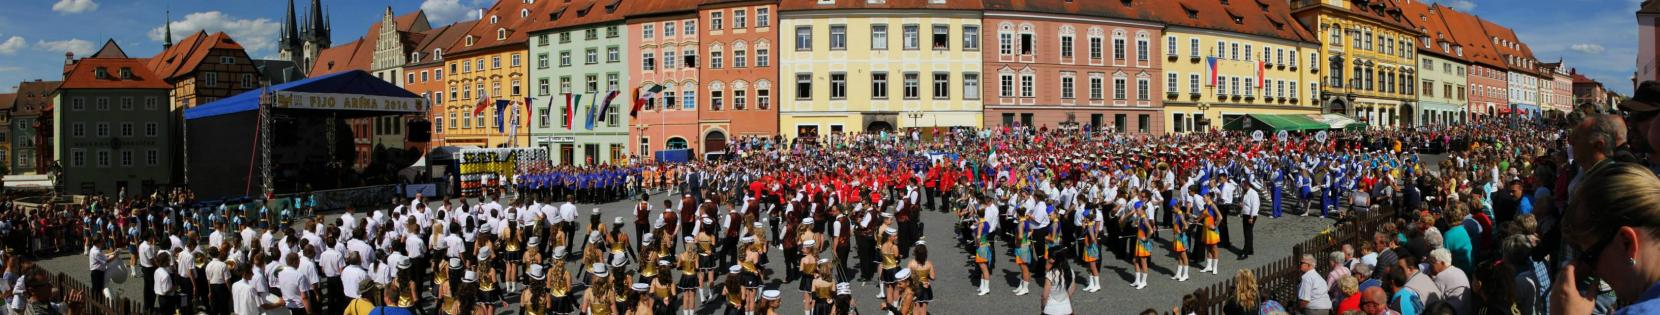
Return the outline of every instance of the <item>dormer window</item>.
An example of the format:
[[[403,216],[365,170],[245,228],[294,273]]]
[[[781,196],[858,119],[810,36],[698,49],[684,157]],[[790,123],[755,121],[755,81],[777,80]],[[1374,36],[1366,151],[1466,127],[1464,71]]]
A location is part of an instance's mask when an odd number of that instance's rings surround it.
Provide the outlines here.
[[[108,73],[106,68],[103,67],[99,67],[95,69],[95,78],[100,79],[107,79],[108,77]]]
[[[944,4],[947,2],[944,0],[929,0],[929,3],[938,5],[940,4]]]
[[[433,54],[434,60],[436,61],[440,61],[443,59],[442,54],[442,49],[440,48],[435,48]]]
[[[830,5],[835,3],[835,0],[818,0],[817,3],[817,4],[822,5]]]
[[[468,46],[472,46],[476,43],[476,39],[471,35],[468,35],[465,39],[465,45]]]
[[[412,52],[410,58],[411,62],[418,62],[420,59],[420,53],[418,52]]]
[[[521,9],[520,16],[523,17],[528,17],[528,16],[530,13],[531,12],[527,9]],[[530,0],[526,0],[528,1]]]
[[[233,57],[227,56],[224,56],[220,57],[220,63],[223,64],[229,65],[231,64],[235,64],[235,60]]]
[[[125,79],[132,79],[133,75],[132,71],[130,67],[123,67],[119,70],[119,74],[120,78]]]
[[[497,39],[500,40],[505,40],[507,37],[507,31],[503,28],[499,28],[497,31]]]
[[[496,16],[492,15],[490,18],[490,24],[497,24],[499,20],[500,19]]]

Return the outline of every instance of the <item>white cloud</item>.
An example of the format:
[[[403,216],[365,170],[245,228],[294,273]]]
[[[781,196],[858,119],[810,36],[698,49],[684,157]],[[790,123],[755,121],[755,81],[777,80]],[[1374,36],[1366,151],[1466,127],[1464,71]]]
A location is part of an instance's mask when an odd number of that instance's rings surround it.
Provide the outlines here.
[[[1606,51],[1605,47],[1601,45],[1595,44],[1581,43],[1583,44],[1574,44],[1569,47],[1569,49],[1575,51],[1586,54],[1600,54]]]
[[[60,0],[52,6],[53,11],[63,14],[73,14],[89,12],[98,9],[99,5],[92,0]]]
[[[22,70],[22,68],[21,67],[11,66],[0,66],[0,73],[13,72],[17,72]]]
[[[1468,0],[1439,0],[1435,2],[1437,2],[1448,7],[1464,12],[1470,12],[1474,10],[1477,6],[1475,2]]]
[[[23,37],[17,36],[11,36],[11,37],[0,43],[0,54],[13,54],[27,46],[27,42]]]
[[[472,20],[480,18],[476,7],[480,5],[479,1],[471,1],[472,5],[463,4],[461,0],[424,0],[420,7],[427,15],[429,20],[435,25],[444,25],[458,21]]]
[[[181,20],[171,22],[173,40],[179,41],[199,31],[204,31],[209,33],[220,32],[225,32],[244,47],[250,55],[257,55],[256,52],[267,52],[274,49],[281,29],[280,23],[265,18],[249,19],[242,19],[217,11],[208,11],[188,14]],[[163,41],[165,29],[161,27],[157,27],[150,30],[147,35],[151,39],[157,41]]]
[[[94,43],[90,41],[79,39],[67,39],[69,40],[50,41],[40,40],[35,43],[35,49],[53,53],[71,52],[78,56],[86,56],[91,54],[95,48]]]

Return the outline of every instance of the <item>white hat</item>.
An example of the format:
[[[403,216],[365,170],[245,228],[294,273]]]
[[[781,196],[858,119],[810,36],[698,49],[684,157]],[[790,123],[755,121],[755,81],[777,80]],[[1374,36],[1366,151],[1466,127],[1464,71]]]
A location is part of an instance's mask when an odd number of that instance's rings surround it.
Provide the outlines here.
[[[752,224],[753,227],[760,228],[764,227],[764,226],[761,222],[757,221]]]
[[[614,217],[613,224],[617,224],[619,225],[624,223],[624,221],[622,217],[618,216],[619,217]]]
[[[411,267],[411,262],[410,264],[409,259],[404,259],[399,261],[396,265],[396,269],[402,270],[407,269]]]
[[[895,228],[890,227],[890,228],[885,229],[885,233],[891,235],[897,234],[898,230]]]
[[[692,236],[687,236],[683,237],[683,242],[690,243],[694,242],[695,240],[696,239]]]
[[[810,247],[816,245],[816,240],[812,239],[808,239],[801,242],[802,247],[803,246]]]
[[[819,264],[826,264],[830,262],[830,259],[828,258],[821,258],[816,262]]]
[[[665,259],[660,259],[662,260],[658,260],[657,263],[660,266],[667,266],[671,265],[671,262],[669,260]]]
[[[487,247],[480,249],[478,256],[478,260],[483,261],[488,260],[492,255],[492,251],[488,248],[490,247]]]
[[[607,276],[607,271],[608,269],[606,265],[602,263],[594,263],[590,269],[590,273],[596,276],[603,277]]]
[[[538,264],[531,264],[526,274],[532,279],[537,280],[544,280],[546,275],[545,274],[543,265]]]
[[[811,225],[815,223],[814,219],[810,217],[802,219],[802,224],[805,225]]]
[[[850,283],[844,282],[836,284],[835,289],[837,295],[852,295],[851,287]]]
[[[461,258],[457,257],[451,257],[448,261],[450,269],[459,269],[463,268],[463,262]]]
[[[779,290],[766,290],[762,292],[762,297],[767,300],[779,300],[781,293]]]
[[[729,273],[736,274],[741,272],[741,266],[737,265],[733,265],[729,267]]]
[[[703,224],[713,224],[713,220],[711,218],[707,217],[703,217],[701,220]]]
[[[591,211],[592,214],[598,214],[600,211],[600,209],[598,208],[593,208]]]
[[[551,257],[555,259],[561,259],[566,256],[567,250],[567,246],[558,246],[553,249]]]
[[[649,285],[645,283],[637,282],[638,283],[633,283],[631,287],[634,291],[641,292],[645,291],[649,289]]]
[[[473,283],[477,281],[477,274],[473,270],[469,270],[464,273],[463,279],[462,279],[464,283]]]
[[[528,243],[529,246],[535,246],[540,245],[540,237],[533,236],[529,238]]]
[[[745,236],[741,238],[740,237],[740,242],[745,244],[749,243],[753,243],[755,240],[753,236]]]
[[[908,268],[903,268],[896,272],[894,276],[896,280],[903,280],[908,279],[911,274],[911,270]]]

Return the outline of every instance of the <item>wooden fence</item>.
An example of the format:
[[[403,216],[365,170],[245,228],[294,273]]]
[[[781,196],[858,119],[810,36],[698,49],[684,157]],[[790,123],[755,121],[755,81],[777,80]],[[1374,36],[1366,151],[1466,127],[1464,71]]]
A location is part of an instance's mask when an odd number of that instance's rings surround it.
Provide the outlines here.
[[[85,292],[85,303],[80,306],[84,308],[82,314],[136,315],[144,315],[149,313],[140,301],[123,297],[108,298],[103,296],[102,292],[91,292],[87,283],[82,283],[63,273],[58,273],[55,277],[55,287],[66,295],[72,292]]]
[[[1365,213],[1358,219],[1340,223],[1310,239],[1293,246],[1291,255],[1273,260],[1268,264],[1252,269],[1253,273],[1257,278],[1260,301],[1276,301],[1288,307],[1296,306],[1296,292],[1302,273],[1299,269],[1300,257],[1305,254],[1315,255],[1317,262],[1327,262],[1327,253],[1340,249],[1343,244],[1357,245],[1363,241],[1370,241],[1376,230],[1395,217],[1393,209],[1386,208]],[[1190,294],[1196,298],[1197,305],[1190,311],[1200,315],[1221,314],[1224,306],[1234,295],[1235,279],[1231,275],[1227,280],[1197,289]],[[1326,275],[1330,270],[1329,264],[1317,263],[1315,268],[1319,274]]]

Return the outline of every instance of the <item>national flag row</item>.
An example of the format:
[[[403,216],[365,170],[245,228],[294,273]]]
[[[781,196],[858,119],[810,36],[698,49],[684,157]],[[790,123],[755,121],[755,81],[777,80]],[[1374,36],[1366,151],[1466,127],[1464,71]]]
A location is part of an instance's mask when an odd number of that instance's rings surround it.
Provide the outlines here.
[[[496,99],[484,94],[475,106],[472,115],[480,115],[494,105],[496,124],[498,132],[506,132],[503,121],[508,107],[513,107],[515,103],[523,105],[526,112],[534,112],[532,97],[526,97],[521,100]],[[603,102],[597,92],[590,95],[585,115],[586,119],[584,128],[588,130],[594,130],[596,121],[604,122],[611,105],[620,92],[612,89],[603,96]],[[563,124],[568,131],[575,128],[574,120],[578,115],[578,108],[584,95],[577,93],[564,93],[564,120]],[[654,86],[644,91],[635,91],[638,96],[630,113],[631,117],[637,116],[639,110],[643,104],[661,90],[662,86]],[[550,112],[556,107],[558,98],[550,98],[546,104]],[[516,123],[519,119],[518,111],[515,106],[513,119]],[[509,124],[516,129],[518,124]]]

